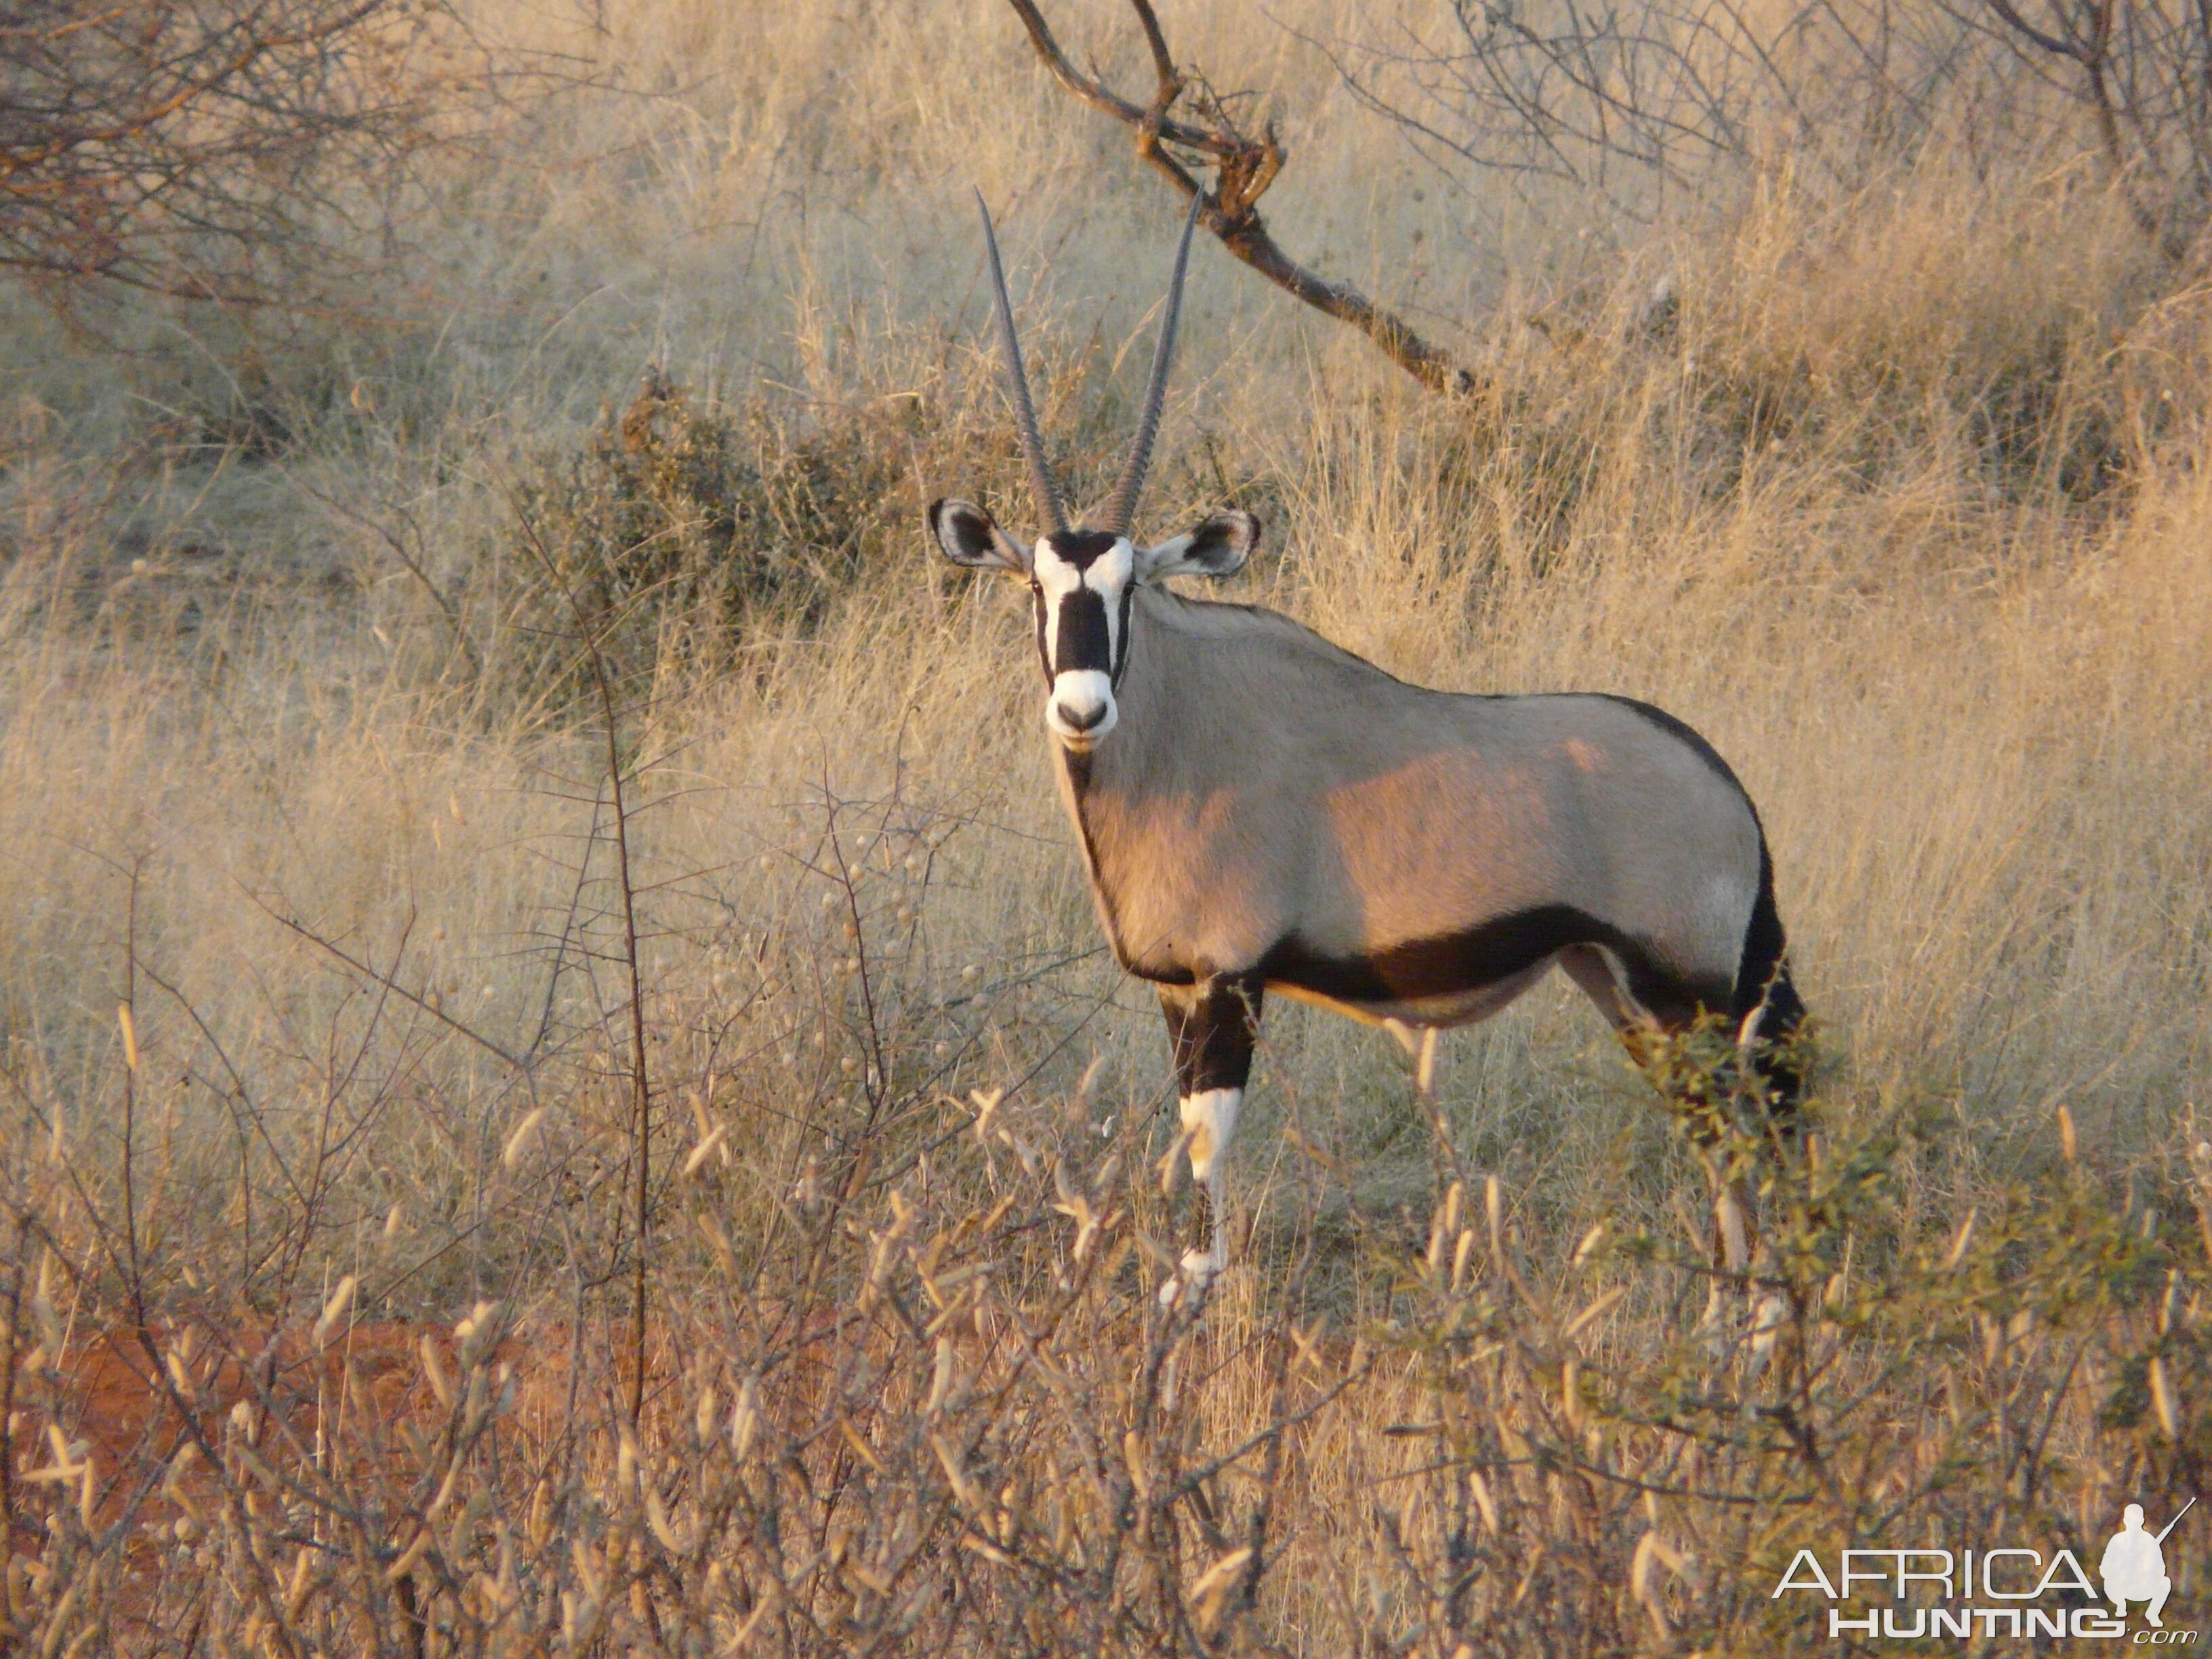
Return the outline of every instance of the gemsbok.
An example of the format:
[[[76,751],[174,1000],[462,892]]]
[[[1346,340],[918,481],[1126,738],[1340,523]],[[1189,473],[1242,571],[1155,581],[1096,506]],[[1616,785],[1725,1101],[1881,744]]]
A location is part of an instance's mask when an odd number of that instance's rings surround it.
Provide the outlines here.
[[[1403,1029],[1456,1025],[1490,1017],[1559,965],[1624,1036],[1682,1030],[1704,1012],[1731,1020],[1775,1108],[1794,1103],[1800,1079],[1773,1048],[1805,1015],[1788,968],[1760,817],[1727,763],[1695,730],[1656,707],[1613,695],[1462,696],[1407,684],[1274,611],[1185,598],[1165,586],[1173,576],[1228,577],[1244,565],[1261,534],[1252,515],[1230,510],[1149,547],[1129,535],[1162,410],[1197,207],[1185,225],[1131,451],[1096,528],[1072,528],[1040,438],[990,215],[981,214],[1006,390],[1045,531],[1025,542],[963,499],[936,501],[928,523],[945,555],[960,566],[1004,571],[1028,584],[1060,785],[1107,939],[1123,969],[1155,986],[1168,1029],[1201,1228],[1181,1277],[1203,1284],[1226,1261],[1224,1163],[1249,1079],[1265,995],[1271,992]]]

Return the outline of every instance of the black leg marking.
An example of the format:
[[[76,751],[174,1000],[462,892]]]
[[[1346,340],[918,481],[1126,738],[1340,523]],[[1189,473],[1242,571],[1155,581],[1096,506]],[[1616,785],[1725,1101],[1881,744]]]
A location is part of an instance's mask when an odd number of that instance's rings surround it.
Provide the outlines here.
[[[1248,1082],[1259,1028],[1265,981],[1255,976],[1220,975],[1191,987],[1158,987],[1158,997],[1170,1039],[1179,1094],[1186,1097],[1211,1089],[1243,1088]]]
[[[1211,1091],[1243,1090],[1248,1084],[1258,1034],[1265,982],[1256,975],[1218,975],[1188,987],[1158,987],[1158,993],[1170,1039],[1179,1095],[1184,1102]],[[1226,1217],[1215,1214],[1215,1190],[1221,1181],[1225,1145],[1206,1149],[1202,1141],[1193,1144],[1194,1175],[1200,1153],[1210,1152],[1207,1178],[1194,1180],[1188,1236],[1191,1256],[1212,1256],[1218,1242],[1218,1231]]]

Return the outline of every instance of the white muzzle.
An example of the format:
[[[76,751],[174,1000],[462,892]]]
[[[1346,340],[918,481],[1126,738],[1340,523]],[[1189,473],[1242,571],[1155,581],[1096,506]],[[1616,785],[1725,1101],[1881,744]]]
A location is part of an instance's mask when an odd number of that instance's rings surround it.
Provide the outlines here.
[[[1085,748],[1108,734],[1117,722],[1118,712],[1109,677],[1103,672],[1085,669],[1056,675],[1046,707],[1046,723],[1054,734],[1070,747]]]

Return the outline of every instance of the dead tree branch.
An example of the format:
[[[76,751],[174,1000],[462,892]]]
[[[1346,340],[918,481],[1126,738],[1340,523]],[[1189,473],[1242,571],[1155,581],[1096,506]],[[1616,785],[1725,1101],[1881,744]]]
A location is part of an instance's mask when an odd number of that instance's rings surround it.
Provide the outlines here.
[[[1367,298],[1348,283],[1329,281],[1292,258],[1279,246],[1256,204],[1285,164],[1285,152],[1272,123],[1256,137],[1242,133],[1218,99],[1202,92],[1192,97],[1194,118],[1176,118],[1175,110],[1198,76],[1179,71],[1150,0],[1130,0],[1146,40],[1155,73],[1154,96],[1142,106],[1112,90],[1101,76],[1076,70],[1032,0],[1009,0],[1040,60],[1065,89],[1091,107],[1133,129],[1139,156],[1171,182],[1185,198],[1200,198],[1200,221],[1234,257],[1304,304],[1359,331],[1400,368],[1432,390],[1463,392],[1474,389],[1477,378],[1449,352],[1421,337],[1399,316]],[[1207,192],[1196,173],[1209,161],[1214,171],[1213,189]],[[1177,155],[1177,151],[1194,152],[1198,161]]]

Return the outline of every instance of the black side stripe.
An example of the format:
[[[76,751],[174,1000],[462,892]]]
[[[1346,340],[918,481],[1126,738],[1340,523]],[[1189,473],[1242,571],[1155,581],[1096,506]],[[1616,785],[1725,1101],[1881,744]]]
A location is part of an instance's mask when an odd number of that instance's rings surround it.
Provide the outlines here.
[[[1571,945],[1598,945],[1609,949],[1625,966],[1632,995],[1662,1024],[1686,1021],[1702,1006],[1717,1012],[1732,1006],[1733,981],[1705,981],[1681,975],[1643,942],[1568,904],[1551,904],[1498,916],[1461,932],[1402,943],[1364,957],[1348,959],[1322,955],[1293,935],[1271,948],[1256,969],[1262,979],[1353,1005],[1408,1001],[1475,991],[1522,974]]]

